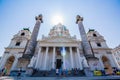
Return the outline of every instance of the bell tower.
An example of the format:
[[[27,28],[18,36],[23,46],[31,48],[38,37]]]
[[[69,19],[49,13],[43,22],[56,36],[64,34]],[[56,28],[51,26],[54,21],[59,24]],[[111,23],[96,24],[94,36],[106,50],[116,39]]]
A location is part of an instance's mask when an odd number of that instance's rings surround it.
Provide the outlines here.
[[[9,44],[8,48],[12,47],[13,48],[26,48],[26,46],[28,42],[30,39],[31,33],[28,28],[23,28],[23,30],[19,31],[16,35],[15,34],[11,40],[10,44]]]
[[[106,45],[106,41],[103,36],[98,33],[98,32],[93,29],[89,29],[89,30],[87,34],[88,40],[90,44],[92,47],[93,48],[108,48],[107,43]]]
[[[18,69],[17,68],[18,59],[21,57],[22,57],[22,56],[25,51],[27,45],[30,39],[31,33],[28,28],[23,28],[23,30],[21,30],[16,34],[15,34],[11,40],[10,45],[9,43],[8,47],[5,48],[5,51],[1,60],[0,65],[0,69],[3,69],[1,68],[6,67],[8,71],[8,73],[11,71]]]

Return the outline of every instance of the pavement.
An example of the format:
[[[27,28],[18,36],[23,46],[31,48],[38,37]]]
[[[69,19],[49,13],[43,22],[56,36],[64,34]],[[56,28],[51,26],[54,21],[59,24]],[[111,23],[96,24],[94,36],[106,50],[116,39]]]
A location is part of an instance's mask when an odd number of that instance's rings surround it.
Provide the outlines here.
[[[15,77],[3,76],[5,77],[0,77],[0,80],[120,80],[120,76],[101,76],[87,77]]]

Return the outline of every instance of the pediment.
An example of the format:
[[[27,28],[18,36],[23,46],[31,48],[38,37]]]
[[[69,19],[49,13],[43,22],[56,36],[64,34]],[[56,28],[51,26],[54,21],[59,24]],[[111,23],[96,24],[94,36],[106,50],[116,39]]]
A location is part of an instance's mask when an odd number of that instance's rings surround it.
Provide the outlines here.
[[[52,38],[47,38],[40,41],[42,42],[77,42],[77,40],[72,38],[66,37],[50,37]]]

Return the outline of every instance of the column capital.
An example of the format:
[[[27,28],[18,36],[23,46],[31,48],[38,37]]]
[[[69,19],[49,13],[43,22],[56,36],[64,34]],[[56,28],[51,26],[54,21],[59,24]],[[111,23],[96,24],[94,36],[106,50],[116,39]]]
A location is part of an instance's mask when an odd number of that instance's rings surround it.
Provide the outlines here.
[[[83,17],[82,17],[78,15],[76,17],[76,23],[77,25],[80,20],[82,22],[83,21]]]
[[[40,20],[42,24],[43,22],[43,18],[42,14],[39,14],[39,15],[35,17],[36,22],[38,20]]]

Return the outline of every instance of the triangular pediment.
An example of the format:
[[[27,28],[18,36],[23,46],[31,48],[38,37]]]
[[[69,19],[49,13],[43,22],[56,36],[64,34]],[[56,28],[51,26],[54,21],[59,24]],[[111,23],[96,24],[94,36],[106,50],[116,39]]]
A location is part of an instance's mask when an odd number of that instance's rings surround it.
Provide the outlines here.
[[[48,38],[41,40],[41,42],[76,42],[77,40],[72,38],[66,37],[52,37]]]

